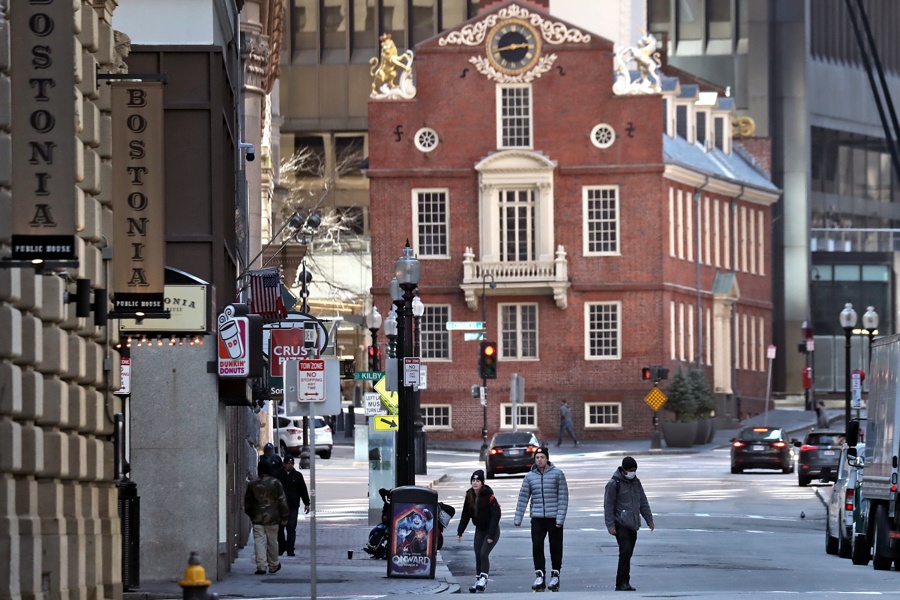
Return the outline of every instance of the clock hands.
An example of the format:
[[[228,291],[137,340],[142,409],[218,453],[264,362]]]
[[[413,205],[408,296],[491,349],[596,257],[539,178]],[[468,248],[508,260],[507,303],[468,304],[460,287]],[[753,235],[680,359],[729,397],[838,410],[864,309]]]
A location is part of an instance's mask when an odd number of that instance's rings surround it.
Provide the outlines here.
[[[503,47],[497,48],[497,52],[502,52],[508,50],[512,50],[526,48],[530,45],[526,43],[521,43],[519,44],[511,44]]]

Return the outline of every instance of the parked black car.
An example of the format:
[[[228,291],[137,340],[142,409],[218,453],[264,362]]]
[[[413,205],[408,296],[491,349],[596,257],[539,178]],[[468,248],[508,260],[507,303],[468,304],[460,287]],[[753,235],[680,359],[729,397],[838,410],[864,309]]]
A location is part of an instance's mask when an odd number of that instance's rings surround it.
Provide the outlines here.
[[[497,473],[524,473],[529,471],[534,463],[534,455],[540,446],[538,439],[533,433],[526,432],[495,433],[490,443],[485,459],[485,470],[488,478],[494,478]]]
[[[819,430],[813,429],[807,435],[803,443],[795,441],[794,445],[799,446],[798,471],[798,482],[800,486],[807,486],[814,479],[836,482],[842,446],[845,442],[845,432],[833,430]]]
[[[731,473],[736,474],[741,473],[746,469],[780,469],[784,473],[790,473],[794,472],[795,451],[784,430],[777,427],[752,427],[743,429],[737,437],[732,439],[731,454]]]

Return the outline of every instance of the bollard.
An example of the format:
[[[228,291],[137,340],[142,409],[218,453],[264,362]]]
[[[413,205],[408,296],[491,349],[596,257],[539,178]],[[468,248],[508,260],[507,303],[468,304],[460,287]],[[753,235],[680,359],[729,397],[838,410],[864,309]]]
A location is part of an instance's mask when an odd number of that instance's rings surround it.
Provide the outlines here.
[[[183,600],[217,600],[219,594],[208,594],[207,590],[211,583],[206,577],[204,569],[200,563],[199,554],[192,551],[189,559],[188,566],[185,571],[184,578],[178,583],[183,589]]]

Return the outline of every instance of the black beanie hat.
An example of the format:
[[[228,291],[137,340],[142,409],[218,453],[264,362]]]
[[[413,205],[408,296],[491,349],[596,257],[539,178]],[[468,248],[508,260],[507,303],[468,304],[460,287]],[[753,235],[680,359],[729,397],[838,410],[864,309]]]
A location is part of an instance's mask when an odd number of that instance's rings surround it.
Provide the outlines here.
[[[272,467],[271,463],[267,460],[259,460],[258,465],[257,472],[259,477],[266,475],[271,475],[272,471]]]
[[[540,446],[535,452],[535,456],[538,454],[544,454],[547,458],[549,461],[549,449],[545,446]]]
[[[485,474],[483,470],[480,469],[473,472],[472,476],[470,481],[478,480],[482,482],[483,484],[485,481]]]
[[[623,457],[622,465],[622,469],[626,471],[637,469],[637,463],[635,459],[629,456]]]

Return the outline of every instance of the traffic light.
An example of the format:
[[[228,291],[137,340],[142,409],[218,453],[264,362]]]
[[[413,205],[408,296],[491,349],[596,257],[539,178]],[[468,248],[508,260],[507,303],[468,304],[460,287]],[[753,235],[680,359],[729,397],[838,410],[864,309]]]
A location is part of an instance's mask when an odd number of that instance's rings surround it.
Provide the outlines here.
[[[654,384],[662,380],[668,379],[669,369],[657,365],[647,367],[642,368],[641,376],[642,380],[654,382]]]
[[[381,349],[376,346],[369,346],[368,350],[369,362],[369,371],[381,371]]]
[[[496,342],[481,341],[479,351],[479,374],[482,379],[497,379],[497,346]]]

